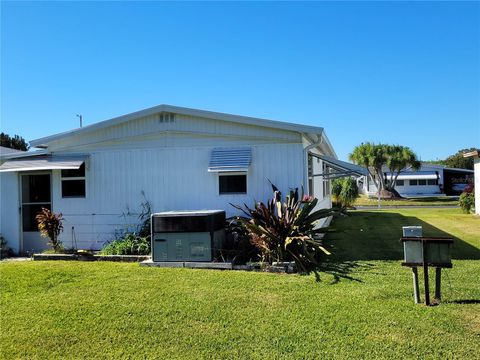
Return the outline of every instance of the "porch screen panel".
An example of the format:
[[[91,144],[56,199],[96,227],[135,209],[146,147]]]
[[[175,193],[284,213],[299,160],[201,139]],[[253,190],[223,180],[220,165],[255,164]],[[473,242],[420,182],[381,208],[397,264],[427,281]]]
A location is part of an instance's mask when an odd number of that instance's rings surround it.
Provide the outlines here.
[[[35,218],[42,208],[46,208],[51,210],[51,199],[50,174],[36,174],[34,175],[22,175],[22,225],[23,231],[38,231],[38,226]]]

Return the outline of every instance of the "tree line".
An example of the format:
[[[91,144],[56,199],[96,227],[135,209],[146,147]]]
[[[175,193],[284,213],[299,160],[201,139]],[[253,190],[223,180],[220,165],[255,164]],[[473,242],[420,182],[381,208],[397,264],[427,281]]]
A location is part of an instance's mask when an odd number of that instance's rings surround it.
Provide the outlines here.
[[[468,148],[460,150],[454,154],[449,156],[445,159],[441,160],[434,160],[426,161],[424,162],[432,164],[443,165],[452,168],[459,168],[473,170],[474,166],[474,158],[472,157],[465,158],[463,155],[464,153],[471,152],[477,150],[477,148]]]
[[[18,135],[11,136],[7,134],[2,132],[1,134],[0,132],[0,146],[4,147],[23,151],[28,151],[29,147],[28,143],[26,142],[24,138]]]

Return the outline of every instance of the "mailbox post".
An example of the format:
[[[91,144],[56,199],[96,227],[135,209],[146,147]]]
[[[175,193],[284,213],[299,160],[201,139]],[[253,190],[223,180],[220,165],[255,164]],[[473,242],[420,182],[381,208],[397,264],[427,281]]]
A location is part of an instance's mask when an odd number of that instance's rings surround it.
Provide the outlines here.
[[[422,226],[406,226],[402,227],[403,237],[421,237],[422,235]],[[414,300],[415,304],[421,303],[420,302],[420,295],[418,275],[418,271],[417,267],[411,267],[412,271],[413,278]],[[411,251],[409,250],[411,249],[407,249],[404,244],[404,251],[405,253],[407,250]],[[417,251],[418,253],[418,248]]]
[[[453,242],[453,238],[435,237],[409,236],[405,236],[400,239],[404,246],[404,262],[402,262],[402,266],[412,267],[414,282],[414,292],[415,304],[420,302],[418,279],[418,267],[423,267],[424,274],[425,296],[425,304],[430,306],[430,294],[429,289],[428,266],[436,268],[435,285],[435,297],[438,302],[441,298],[441,268],[452,268],[450,248]]]

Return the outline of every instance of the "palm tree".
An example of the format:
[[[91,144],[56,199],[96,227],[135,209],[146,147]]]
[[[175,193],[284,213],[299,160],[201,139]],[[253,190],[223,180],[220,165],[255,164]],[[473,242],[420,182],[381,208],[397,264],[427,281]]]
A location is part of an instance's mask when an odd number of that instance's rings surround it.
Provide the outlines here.
[[[382,172],[382,168],[386,161],[386,150],[385,145],[367,142],[355,147],[351,154],[349,155],[349,159],[355,163],[364,167],[368,170],[370,176],[374,182],[378,190],[379,191],[384,190],[385,186],[384,178]]]
[[[377,144],[366,142],[354,148],[353,152],[350,154],[349,159],[359,165],[366,167],[379,192],[385,189],[390,191],[394,190],[398,176],[403,171],[408,168],[418,170],[421,165],[415,153],[408,147],[397,145]],[[382,171],[385,165],[390,171],[390,178],[386,180]]]
[[[387,181],[387,190],[393,191],[396,185],[397,179],[400,173],[408,168],[415,170],[420,169],[421,165],[420,161],[418,159],[416,154],[408,147],[397,145],[386,145],[386,165],[389,169],[390,173],[390,177]]]

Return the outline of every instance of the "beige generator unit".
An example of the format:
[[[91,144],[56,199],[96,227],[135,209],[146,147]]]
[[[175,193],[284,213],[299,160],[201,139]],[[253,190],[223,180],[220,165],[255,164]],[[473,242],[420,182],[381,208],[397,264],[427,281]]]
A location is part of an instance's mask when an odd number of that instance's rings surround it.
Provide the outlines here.
[[[225,211],[219,210],[203,210],[199,211],[171,211],[152,214],[151,220],[152,258],[153,262],[180,261],[188,261],[209,262],[214,260],[219,254],[225,241]]]

